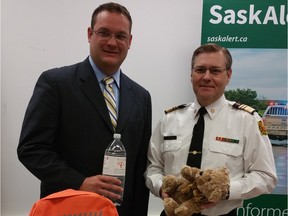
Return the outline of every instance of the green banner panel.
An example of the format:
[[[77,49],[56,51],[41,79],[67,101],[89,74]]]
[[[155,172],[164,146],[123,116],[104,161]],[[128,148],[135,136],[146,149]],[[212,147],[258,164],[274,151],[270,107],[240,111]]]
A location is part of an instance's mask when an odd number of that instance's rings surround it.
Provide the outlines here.
[[[201,44],[212,42],[217,43],[228,48],[287,48],[287,0],[248,0],[242,1],[238,0],[203,0],[202,36],[201,40]]]
[[[271,194],[267,195],[262,195],[258,197],[244,201],[244,203],[243,207],[237,209],[237,215],[240,216],[286,216],[288,215],[287,202],[287,195],[282,195]]]

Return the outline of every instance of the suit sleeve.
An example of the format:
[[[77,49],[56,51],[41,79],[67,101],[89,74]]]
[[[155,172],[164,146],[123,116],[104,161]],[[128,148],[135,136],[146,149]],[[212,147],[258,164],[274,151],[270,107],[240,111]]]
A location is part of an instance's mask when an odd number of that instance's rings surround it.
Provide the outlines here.
[[[70,167],[66,162],[59,157],[56,151],[57,130],[59,126],[60,106],[60,95],[58,89],[59,75],[60,71],[52,71],[48,72],[44,72],[39,78],[36,84],[34,91],[27,108],[24,119],[20,136],[19,144],[17,150],[19,159],[28,170],[43,182],[48,184],[55,185],[60,188],[71,188],[78,189],[84,180],[86,178],[75,170]]]

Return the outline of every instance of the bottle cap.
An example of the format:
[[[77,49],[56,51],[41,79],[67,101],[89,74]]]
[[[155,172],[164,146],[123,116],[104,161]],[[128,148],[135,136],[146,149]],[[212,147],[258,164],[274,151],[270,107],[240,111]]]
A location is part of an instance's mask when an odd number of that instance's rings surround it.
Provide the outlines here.
[[[121,134],[115,133],[113,136],[114,139],[116,139],[120,140],[121,138]]]

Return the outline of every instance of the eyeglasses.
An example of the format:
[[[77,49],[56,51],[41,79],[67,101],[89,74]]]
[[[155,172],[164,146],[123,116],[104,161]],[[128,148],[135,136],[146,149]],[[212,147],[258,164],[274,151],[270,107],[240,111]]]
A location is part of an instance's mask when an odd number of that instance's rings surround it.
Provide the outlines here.
[[[101,30],[97,31],[93,30],[93,31],[101,40],[105,41],[111,39],[114,35],[115,40],[119,42],[124,42],[128,40],[129,36],[125,33],[112,33],[108,31],[104,30]]]
[[[224,71],[228,69],[224,68],[220,68],[214,67],[209,68],[203,67],[196,67],[192,69],[194,70],[193,71],[198,74],[201,75],[205,74],[208,69],[210,73],[210,74],[214,76],[216,76],[223,72]]]

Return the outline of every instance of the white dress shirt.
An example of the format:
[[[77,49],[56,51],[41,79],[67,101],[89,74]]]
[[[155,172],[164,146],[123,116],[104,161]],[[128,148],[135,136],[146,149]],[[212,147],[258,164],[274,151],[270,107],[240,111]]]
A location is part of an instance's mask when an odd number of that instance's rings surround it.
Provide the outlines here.
[[[202,210],[202,214],[214,216],[228,213],[232,210],[242,205],[244,199],[249,199],[264,194],[272,192],[275,187],[277,182],[277,178],[274,159],[273,155],[272,146],[263,126],[262,119],[256,112],[252,114],[246,111],[232,107],[235,102],[226,101],[224,94],[220,99],[206,108],[208,113],[204,116],[205,122],[205,127],[202,154],[201,169],[227,167],[230,172],[230,193],[229,200],[222,200],[213,208]],[[180,177],[180,171],[187,161],[188,154],[191,141],[193,127],[197,121],[199,115],[197,113],[200,106],[197,101],[165,114],[154,130],[152,135],[148,152],[148,158],[150,163],[145,173],[146,179],[146,185],[155,196],[159,197],[159,191],[162,184],[162,180],[164,176],[170,174]]]

